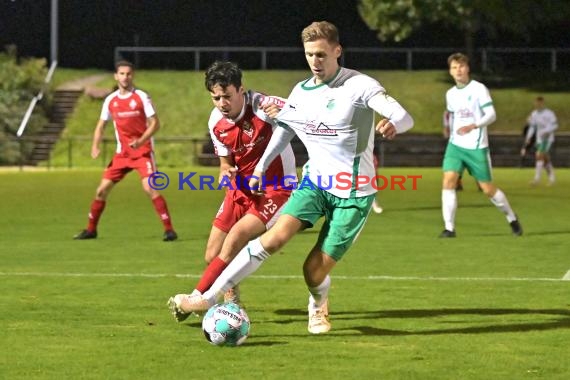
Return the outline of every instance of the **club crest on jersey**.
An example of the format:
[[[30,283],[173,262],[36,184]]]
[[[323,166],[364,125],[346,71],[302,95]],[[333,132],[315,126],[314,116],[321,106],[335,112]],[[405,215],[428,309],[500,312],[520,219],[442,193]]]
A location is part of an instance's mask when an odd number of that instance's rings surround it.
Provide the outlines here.
[[[133,99],[129,102],[129,107],[134,110],[137,106],[137,102]]]
[[[242,129],[247,136],[251,137],[253,136],[253,127],[251,123],[247,121],[244,121],[242,125]]]
[[[335,104],[335,99],[329,99],[327,104],[326,107],[327,109],[332,110],[334,108]]]
[[[329,127],[325,124],[321,122],[321,123],[316,126],[315,125],[310,123],[306,125],[305,126],[306,133],[309,135],[324,136],[338,136],[337,132],[336,130]]]

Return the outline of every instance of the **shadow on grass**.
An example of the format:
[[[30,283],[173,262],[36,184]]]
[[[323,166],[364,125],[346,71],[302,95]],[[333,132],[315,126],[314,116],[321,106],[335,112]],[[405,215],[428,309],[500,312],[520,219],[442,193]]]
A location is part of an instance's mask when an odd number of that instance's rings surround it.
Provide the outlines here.
[[[332,335],[336,332],[343,332],[339,335],[346,335],[346,331],[357,331],[359,335],[372,335],[387,336],[410,335],[469,334],[498,333],[542,331],[560,329],[570,329],[570,310],[560,309],[485,309],[425,309],[395,310],[360,312],[336,312],[332,314],[331,322],[342,320],[352,320],[356,322],[363,319],[369,319],[375,322],[384,319],[424,319],[457,316],[488,316],[490,320],[485,325],[481,325],[481,320],[443,321],[434,319],[433,324],[451,323],[478,324],[477,326],[407,330],[384,329],[372,326],[357,325],[350,327],[333,330]],[[270,321],[277,324],[300,323],[306,323],[306,311],[299,309],[281,309],[274,312],[279,315],[299,317],[284,320]],[[535,315],[547,316],[549,320],[530,322],[525,322],[517,320],[505,321],[505,317],[528,316],[537,316]],[[494,321],[493,317],[501,316],[500,321]]]

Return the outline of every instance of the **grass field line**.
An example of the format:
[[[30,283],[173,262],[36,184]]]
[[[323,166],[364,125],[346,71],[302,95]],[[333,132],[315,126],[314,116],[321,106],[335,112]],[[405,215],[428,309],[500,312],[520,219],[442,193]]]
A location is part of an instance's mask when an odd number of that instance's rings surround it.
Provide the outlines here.
[[[381,281],[456,281],[460,282],[465,281],[509,281],[532,282],[549,282],[570,281],[570,270],[561,278],[539,277],[446,277],[424,276],[392,276],[382,275],[360,276],[332,276],[336,280],[358,280]],[[165,278],[169,277],[184,278],[193,278],[197,279],[202,276],[198,274],[181,274],[147,273],[77,273],[55,272],[0,272],[0,276],[27,277],[104,277],[112,278],[115,277],[140,278]],[[284,279],[303,279],[303,276],[297,275],[254,275],[250,278],[259,279],[277,280]]]

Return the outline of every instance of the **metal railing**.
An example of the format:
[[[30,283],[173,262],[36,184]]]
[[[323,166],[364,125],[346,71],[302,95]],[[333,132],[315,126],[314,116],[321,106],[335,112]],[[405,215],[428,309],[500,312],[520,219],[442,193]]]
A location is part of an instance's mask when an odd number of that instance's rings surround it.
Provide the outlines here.
[[[80,136],[63,138],[40,136],[25,136],[18,139],[12,139],[18,144],[19,156],[10,163],[18,166],[22,170],[27,166],[39,166],[47,169],[58,168],[106,167],[115,152],[116,140],[110,137],[102,140],[100,156],[94,160],[90,156],[91,151],[92,137],[88,136]],[[155,146],[155,158],[159,166],[175,166],[196,165],[203,145],[211,140],[207,137],[200,138],[192,137],[160,137],[154,138]],[[38,154],[42,157],[36,162],[34,156]]]
[[[18,165],[22,171],[27,166],[38,166],[46,169],[59,168],[63,169],[105,167],[113,156],[116,143],[114,138],[104,138],[100,156],[94,161],[90,156],[92,138],[87,136],[62,138],[50,137],[25,137],[12,140],[18,143],[21,154],[20,159],[12,162],[12,166]],[[382,165],[393,166],[440,166],[446,142],[440,134],[404,134],[394,141],[386,142],[380,140],[376,142]],[[159,168],[178,167],[201,165],[218,165],[219,161],[214,152],[210,137],[165,137],[155,138],[155,158]],[[490,143],[494,166],[518,166],[521,159],[519,155],[522,138],[520,134],[499,133],[490,135]],[[551,154],[555,166],[570,167],[570,132],[559,132]],[[29,144],[42,143],[48,145],[56,143],[55,151],[49,150],[50,154],[38,164],[28,162],[30,155],[23,153],[31,151]],[[306,151],[300,142],[293,140],[292,144],[297,158],[297,165],[302,165],[307,159]],[[529,159],[525,164],[533,164],[533,160]]]
[[[232,59],[247,62],[252,69],[295,69],[306,68],[301,47],[233,47],[229,46],[221,47],[204,46],[200,47],[132,46],[116,46],[113,52],[116,61],[130,54],[138,67],[146,67],[139,53],[157,53],[161,54],[180,53],[191,54],[193,62],[189,64],[186,58],[179,65],[187,70],[190,66],[196,71],[204,69],[204,56],[209,58],[207,64],[214,58]],[[392,69],[407,70],[440,69],[445,63],[447,56],[453,52],[466,50],[462,48],[445,48],[441,47],[421,48],[346,47],[341,58],[341,65],[346,63],[357,69]],[[485,71],[494,71],[519,65],[531,64],[533,68],[539,67],[552,72],[558,71],[560,67],[570,68],[570,48],[510,48],[479,48],[475,50],[476,60],[480,61],[481,69]],[[175,60],[170,55],[168,59],[156,59],[157,65],[167,65],[166,61],[176,66]],[[259,58],[252,58],[252,53],[257,54]],[[152,61],[147,56],[146,61]]]
[[[38,101],[42,99],[45,90],[49,84],[57,66],[57,61],[52,61],[42,87],[36,96],[32,99],[28,108],[24,116],[18,129],[16,134],[18,137],[22,136],[29,120]]]

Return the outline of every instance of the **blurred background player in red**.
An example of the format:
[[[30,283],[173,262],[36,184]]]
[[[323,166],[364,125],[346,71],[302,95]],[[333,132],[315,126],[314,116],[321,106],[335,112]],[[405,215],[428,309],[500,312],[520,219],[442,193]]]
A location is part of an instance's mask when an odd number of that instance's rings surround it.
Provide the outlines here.
[[[271,118],[264,113],[260,107],[265,104],[275,104],[281,108],[286,100],[280,98],[269,96],[250,90],[246,91],[242,84],[242,72],[236,63],[224,61],[216,61],[205,72],[205,85],[210,94],[214,106],[208,124],[210,135],[220,162],[219,182],[227,186],[227,191],[213,222],[205,253],[205,260],[208,264],[192,293],[199,296],[207,290],[236,255],[249,241],[255,239],[273,225],[291,194],[293,183],[297,182],[295,160],[292,148],[288,143],[283,152],[273,160],[265,174],[267,181],[262,193],[258,195],[253,195],[248,186],[248,181],[264,152],[276,126]],[[239,303],[240,295],[237,286],[228,290],[224,295],[224,300]],[[178,321],[184,320],[189,314],[177,316]]]
[[[104,172],[103,177],[96,191],[95,199],[91,203],[87,227],[73,238],[78,240],[93,239],[97,237],[97,228],[99,220],[106,206],[106,200],[116,183],[120,182],[130,171],[135,170],[139,173],[143,189],[150,198],[157,213],[164,227],[163,241],[172,241],[177,239],[177,235],[173,228],[166,201],[157,190],[153,189],[149,184],[149,176],[156,171],[153,152],[152,137],[160,127],[160,123],[148,94],[134,87],[133,83],[134,75],[134,69],[133,64],[127,61],[118,61],[115,66],[114,78],[117,82],[117,90],[105,98],[102,109],[101,115],[94,132],[91,153],[93,160],[100,155],[100,145],[103,139],[105,125],[109,120],[113,120],[117,142],[116,152]]]

